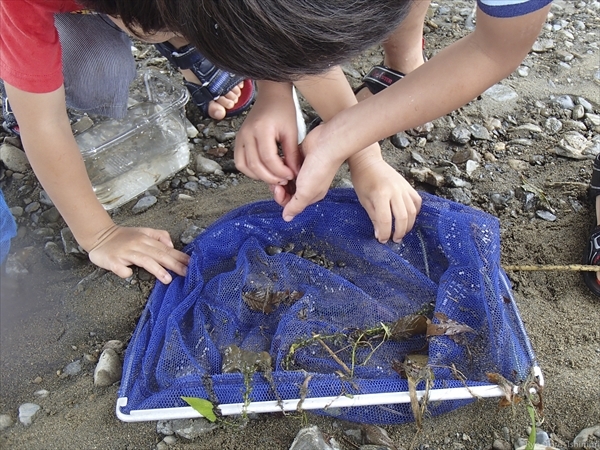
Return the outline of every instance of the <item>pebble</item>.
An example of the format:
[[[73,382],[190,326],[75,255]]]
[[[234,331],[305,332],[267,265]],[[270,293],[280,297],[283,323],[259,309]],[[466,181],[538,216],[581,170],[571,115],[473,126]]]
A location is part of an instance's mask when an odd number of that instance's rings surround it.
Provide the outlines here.
[[[63,375],[68,376],[72,376],[76,375],[81,372],[82,368],[81,364],[81,360],[77,360],[68,364],[63,370]]]
[[[491,138],[489,131],[483,125],[477,124],[473,124],[470,126],[470,130],[473,138],[479,140],[490,140]]]
[[[555,97],[553,101],[563,109],[568,109],[570,110],[574,108],[575,104],[571,96],[567,95],[563,95]]]
[[[399,148],[405,148],[409,146],[410,144],[410,140],[405,132],[400,132],[402,133],[397,133],[393,135],[390,139],[390,141],[394,147]]]
[[[533,44],[532,49],[532,51],[538,53],[546,52],[554,48],[555,44],[553,40],[551,39],[539,39]]]
[[[588,113],[593,113],[594,111],[594,109],[592,105],[588,100],[583,97],[578,97],[577,100],[577,104],[582,105],[587,114]]]
[[[180,237],[180,241],[185,245],[189,244],[194,241],[195,238],[201,233],[205,230],[205,229],[192,224],[182,233]]]
[[[185,439],[192,440],[217,428],[217,425],[203,418],[196,419],[183,419],[173,420],[171,424],[174,434]]]
[[[289,450],[334,450],[331,446],[326,443],[322,434],[317,426],[312,426],[301,429],[297,434]]]
[[[544,220],[552,222],[556,220],[557,218],[555,215],[548,211],[544,210],[536,210],[536,215],[540,218]]]
[[[591,436],[595,436],[600,438],[600,424],[595,426],[586,428],[579,433],[578,434],[573,441],[573,446],[575,447],[584,448],[588,441]]]
[[[19,420],[23,425],[28,426],[32,424],[33,418],[40,408],[40,406],[36,404],[32,403],[25,403],[19,406]]]
[[[558,119],[554,117],[549,117],[545,122],[544,126],[546,130],[550,131],[552,133],[558,133],[563,127],[563,126],[562,122]]]
[[[222,168],[217,162],[210,159],[206,158],[199,154],[196,158],[196,163],[195,167],[197,173],[204,174],[212,174],[218,170],[222,170]]]
[[[120,380],[122,372],[122,366],[118,355],[113,349],[109,348],[104,350],[100,356],[99,360],[94,372],[94,385],[101,387],[109,386]]]
[[[4,143],[0,145],[0,159],[4,164],[6,168],[14,172],[23,173],[30,169],[30,165],[25,153],[20,149],[8,143],[4,142]]]
[[[467,126],[459,125],[452,129],[451,136],[451,140],[459,144],[467,144],[470,140],[472,135],[471,131]]]
[[[0,431],[2,431],[12,426],[14,422],[10,415],[6,414],[1,414],[0,417]]]
[[[44,244],[44,252],[49,259],[61,270],[68,270],[76,268],[78,265],[82,264],[82,260],[66,254],[64,252],[57,243],[51,241]]]
[[[73,255],[82,255],[86,253],[79,245],[75,239],[72,231],[68,228],[63,228],[60,232],[64,253],[68,255],[72,254]]]
[[[50,392],[48,390],[42,389],[34,392],[34,396],[41,398],[45,398],[49,396]]]
[[[517,68],[517,72],[519,76],[523,77],[527,77],[528,76],[530,72],[530,68],[522,65]]]
[[[508,86],[501,84],[496,84],[485,91],[481,96],[487,96],[494,100],[498,102],[506,102],[517,99],[519,96],[515,90]]]
[[[156,197],[152,195],[148,195],[142,197],[132,208],[131,210],[133,214],[138,214],[142,213],[146,211],[151,207],[158,201]]]

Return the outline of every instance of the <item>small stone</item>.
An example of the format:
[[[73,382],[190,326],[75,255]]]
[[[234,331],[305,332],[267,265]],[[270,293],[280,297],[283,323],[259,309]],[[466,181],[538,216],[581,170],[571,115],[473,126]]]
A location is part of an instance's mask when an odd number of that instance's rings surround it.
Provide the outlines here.
[[[510,167],[515,170],[519,172],[523,172],[529,168],[529,166],[528,162],[516,159],[508,159],[507,162]]]
[[[451,140],[459,144],[465,144],[469,142],[471,138],[471,133],[470,129],[465,126],[459,125],[452,129],[451,136]]]
[[[583,106],[586,113],[593,113],[594,111],[592,104],[586,99],[583,97],[578,97],[577,100],[577,104]]]
[[[125,347],[123,342],[120,340],[108,340],[104,345],[102,350],[111,349],[115,351],[117,353],[121,353]]]
[[[157,197],[150,195],[143,197],[133,206],[131,210],[133,214],[139,214],[144,212],[157,203]]]
[[[555,46],[554,41],[551,39],[539,39],[534,43],[532,47],[532,51],[538,53],[546,52],[554,48]]]
[[[85,254],[83,250],[76,241],[72,232],[69,228],[63,228],[60,233],[63,246],[64,253],[68,255],[77,255],[77,256]]]
[[[501,439],[495,439],[492,445],[492,449],[495,450],[511,450],[511,448],[510,444],[505,441]]]
[[[170,446],[175,444],[177,441],[176,437],[171,435],[167,436],[163,439],[163,441],[164,443]]]
[[[483,125],[477,124],[473,124],[470,126],[470,130],[473,138],[479,140],[490,140],[490,134],[488,130]]]
[[[326,443],[322,434],[317,426],[312,426],[301,429],[297,434],[289,450],[312,450],[316,449],[323,450],[332,450],[332,447]]]
[[[401,149],[406,148],[410,146],[411,142],[408,136],[405,132],[395,133],[390,139],[390,142],[397,148]]]
[[[201,233],[205,230],[205,229],[192,224],[182,233],[180,237],[180,241],[185,245],[189,244],[194,241],[195,238]]]
[[[63,374],[66,376],[73,376],[81,372],[82,369],[81,364],[81,360],[77,360],[68,364],[63,370]]]
[[[578,434],[573,441],[573,447],[584,448],[588,442],[589,438],[592,436],[600,437],[600,424],[595,426],[586,428],[579,433]]]
[[[431,170],[430,168],[411,168],[410,173],[417,181],[431,185],[437,187],[441,187],[444,183],[444,176]]]
[[[21,207],[19,206],[15,206],[10,208],[10,211],[14,218],[18,218],[22,216],[24,211],[25,210]]]
[[[116,352],[112,349],[109,348],[104,350],[100,356],[99,360],[94,372],[94,385],[103,387],[105,386],[109,386],[116,382],[120,379],[122,372],[122,366],[119,358]]]
[[[83,262],[77,258],[65,254],[63,250],[56,243],[51,241],[52,242],[47,242],[44,246],[44,252],[49,259],[61,270],[68,270],[73,269]]]
[[[496,84],[485,91],[482,95],[490,98],[498,102],[505,102],[517,99],[519,94],[513,89],[507,86],[500,84]]]
[[[589,113],[587,113],[585,117],[589,121],[592,126],[596,127],[600,126],[600,115]]]
[[[176,435],[185,439],[192,440],[217,428],[217,425],[203,418],[197,419],[180,419],[172,421],[172,429]]]
[[[14,422],[13,421],[10,415],[6,414],[1,414],[0,417],[0,431],[2,431],[12,426]]]
[[[475,170],[477,170],[479,167],[480,166],[478,162],[473,160],[470,160],[466,162],[466,169],[465,169],[468,176],[471,176]]]
[[[573,108],[572,113],[571,115],[573,120],[578,120],[584,117],[585,113],[585,108],[581,105],[575,105]]]
[[[23,425],[28,426],[32,424],[33,418],[40,408],[40,406],[36,404],[32,403],[25,403],[19,406],[19,420]]]
[[[4,164],[6,168],[14,172],[25,173],[30,167],[30,165],[26,155],[22,150],[8,143],[4,142],[4,143],[0,145],[0,159]]]
[[[53,202],[52,201],[48,195],[45,190],[41,190],[43,191],[40,191],[39,198],[40,203],[41,203],[47,206],[54,206]]]
[[[199,154],[196,159],[196,172],[202,174],[213,174],[217,170],[222,170],[222,167],[216,162],[210,159],[204,157]]]
[[[530,68],[522,65],[517,68],[517,74],[522,77],[526,77],[528,76],[530,72]]]
[[[170,421],[164,420],[162,421],[158,421],[157,424],[156,429],[157,433],[167,436],[173,435],[174,433],[172,426],[172,422]]]
[[[548,211],[544,210],[536,210],[536,215],[540,218],[544,220],[552,222],[556,220],[557,218],[555,215]]]
[[[544,127],[545,125],[546,130],[550,131],[552,133],[558,133],[563,127],[563,126],[562,122],[558,119],[554,117],[549,117],[545,122]]]
[[[30,202],[25,208],[25,213],[30,214],[36,211],[38,211],[41,206],[39,202]]]
[[[455,164],[461,164],[465,163],[470,160],[476,161],[480,161],[481,159],[479,155],[475,149],[468,147],[457,150],[451,159],[451,162]]]
[[[567,95],[561,95],[561,96],[554,97],[553,102],[560,106],[563,109],[569,109],[569,110],[573,109],[575,105],[571,96]]]
[[[47,398],[50,393],[48,390],[42,389],[34,392],[34,396],[41,398]]]

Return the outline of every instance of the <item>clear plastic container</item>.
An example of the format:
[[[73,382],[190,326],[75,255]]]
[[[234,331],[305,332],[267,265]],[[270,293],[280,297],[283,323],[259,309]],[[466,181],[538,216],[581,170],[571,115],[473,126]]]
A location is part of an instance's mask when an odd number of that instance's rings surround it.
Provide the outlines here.
[[[75,136],[83,157],[88,174],[97,197],[106,210],[111,210],[131,200],[152,186],[160,183],[186,166],[189,162],[190,155],[188,142],[184,107],[190,96],[184,86],[176,86],[166,77],[155,70],[148,69],[141,72],[138,78],[132,84],[127,115],[122,119],[92,118],[94,124],[88,129]]]

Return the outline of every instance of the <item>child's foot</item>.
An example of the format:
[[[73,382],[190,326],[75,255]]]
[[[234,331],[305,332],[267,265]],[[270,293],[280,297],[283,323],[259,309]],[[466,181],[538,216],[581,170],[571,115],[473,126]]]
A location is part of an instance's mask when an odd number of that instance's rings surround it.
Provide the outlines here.
[[[154,44],[158,51],[169,60],[172,65],[180,70],[184,77],[184,83],[190,94],[192,100],[198,107],[203,117],[210,117],[217,120],[238,115],[250,108],[254,100],[255,94],[255,86],[253,81],[244,78],[217,68],[196,49],[190,45],[178,46],[176,47],[169,42]]]
[[[422,49],[420,49],[402,58],[392,58],[386,54],[383,64],[374,66],[364,78],[360,86],[354,90],[356,97],[359,102],[381,91],[402,78],[425,63],[427,59]]]
[[[600,265],[600,225],[597,225],[592,232],[588,239],[583,258],[583,264],[588,265]],[[593,165],[593,170],[590,185],[590,198],[594,203],[596,210],[596,223],[600,223],[600,193],[600,154],[595,159]],[[600,297],[600,272],[582,272],[584,280],[591,292]]]

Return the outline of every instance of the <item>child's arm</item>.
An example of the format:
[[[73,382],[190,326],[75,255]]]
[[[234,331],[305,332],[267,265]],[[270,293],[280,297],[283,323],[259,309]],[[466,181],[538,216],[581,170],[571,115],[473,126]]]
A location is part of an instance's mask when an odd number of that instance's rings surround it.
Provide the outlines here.
[[[174,249],[169,234],[165,231],[142,228],[126,228],[115,225],[94,194],[78,147],[72,134],[66,110],[63,86],[52,93],[37,94],[26,92],[5,83],[5,88],[20,129],[22,141],[28,158],[37,177],[70,228],[78,242],[89,254],[90,260],[97,265],[113,272],[122,278],[132,275],[131,265],[142,267],[166,284],[172,280],[166,268],[180,275],[185,275],[189,256]]]
[[[374,143],[348,157],[348,161],[354,186],[360,201],[374,224],[376,238],[385,243],[391,237],[397,242],[411,229],[421,205],[421,197],[400,174],[383,160],[378,143]],[[337,67],[323,76],[306,78],[294,84],[324,121],[328,121],[341,111],[356,104],[356,98],[341,69]],[[332,164],[327,169],[328,177],[317,180],[306,177],[299,176],[295,183],[297,191],[303,192],[307,186],[319,186],[321,190],[313,189],[313,196],[308,203],[317,201],[324,197],[336,172],[343,161],[337,160],[332,161],[324,160],[322,164]],[[289,193],[281,204],[288,204],[292,198]],[[275,193],[277,197],[277,190],[283,191],[283,187],[277,187]],[[394,233],[392,237],[392,225],[394,225]],[[343,141],[338,145],[346,145]],[[313,157],[314,153],[307,156]]]
[[[433,58],[398,82],[372,97],[338,113],[327,123],[308,134],[303,143],[304,161],[298,176],[296,193],[284,208],[284,215],[290,220],[300,212],[325,190],[341,162],[379,140],[403,130],[409,129],[440,117],[467,103],[486,89],[510,74],[524,58],[538,35],[548,11],[549,6],[529,14],[513,18],[494,18],[478,10],[476,30],[434,56]]]
[[[288,83],[279,83],[267,81],[257,81],[257,98],[236,136],[234,158],[237,169],[252,178],[261,180],[271,185],[284,185],[295,178],[300,168],[302,157],[298,149],[298,133],[295,107],[292,95],[292,85]],[[284,159],[279,156],[278,143],[281,148]]]

